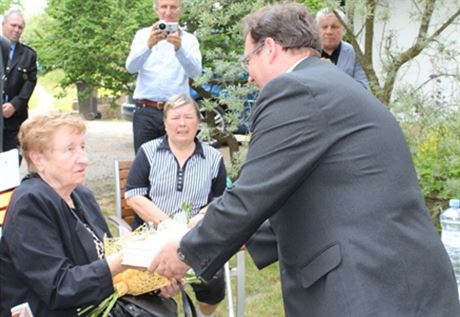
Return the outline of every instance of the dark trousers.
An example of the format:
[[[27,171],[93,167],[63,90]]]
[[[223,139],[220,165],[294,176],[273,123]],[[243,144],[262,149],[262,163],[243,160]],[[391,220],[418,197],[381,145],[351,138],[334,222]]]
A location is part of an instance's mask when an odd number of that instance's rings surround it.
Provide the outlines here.
[[[163,111],[156,108],[144,106],[136,104],[136,109],[134,113],[133,120],[133,128],[134,148],[136,153],[141,145],[146,142],[152,140],[165,134],[163,119]]]
[[[14,149],[19,149],[18,131],[8,130],[3,130],[2,143],[2,148],[0,148],[1,152],[5,152]],[[19,155],[19,167],[21,164],[22,160],[22,156],[20,153]]]
[[[4,152],[12,149],[18,148],[19,144],[18,137],[18,131],[16,130],[5,130],[4,128],[3,133],[3,150]]]

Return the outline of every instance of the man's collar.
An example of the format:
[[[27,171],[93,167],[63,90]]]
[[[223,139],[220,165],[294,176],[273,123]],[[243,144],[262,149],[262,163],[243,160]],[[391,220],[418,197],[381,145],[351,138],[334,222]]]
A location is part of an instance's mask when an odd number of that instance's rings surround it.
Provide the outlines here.
[[[297,66],[298,65],[303,61],[312,56],[306,56],[300,59],[291,66],[286,72],[292,72]]]
[[[326,51],[325,53],[324,49],[321,53],[321,57],[324,58],[328,59],[335,64],[337,64],[338,58],[340,54],[341,48],[341,46],[342,42],[340,42],[338,46],[336,48],[332,53],[330,56]]]
[[[206,158],[203,150],[201,142],[195,137],[194,141],[196,145],[193,153],[192,156],[194,155],[198,155],[202,157],[204,159]],[[172,152],[169,145],[167,135],[165,135],[160,138],[162,138],[160,144],[157,149],[157,151],[164,150],[166,150]]]

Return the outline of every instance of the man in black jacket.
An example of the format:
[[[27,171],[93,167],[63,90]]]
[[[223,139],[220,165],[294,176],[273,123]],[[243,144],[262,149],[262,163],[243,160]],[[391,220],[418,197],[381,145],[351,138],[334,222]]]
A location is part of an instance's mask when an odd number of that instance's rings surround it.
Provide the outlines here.
[[[1,36],[0,37],[0,92],[3,92],[3,79],[5,72],[5,67],[7,63],[8,59],[8,53],[9,51],[10,43],[5,37]],[[3,114],[2,107],[0,107],[0,152],[2,152],[3,146]]]
[[[15,148],[19,145],[17,135],[20,125],[28,118],[28,103],[36,84],[37,78],[36,54],[33,49],[19,42],[21,36],[25,26],[25,22],[22,13],[16,10],[10,10],[5,14],[2,25],[3,34],[11,43],[8,62],[5,73],[5,77],[3,91],[3,103],[2,107],[4,124],[3,129],[3,152]]]

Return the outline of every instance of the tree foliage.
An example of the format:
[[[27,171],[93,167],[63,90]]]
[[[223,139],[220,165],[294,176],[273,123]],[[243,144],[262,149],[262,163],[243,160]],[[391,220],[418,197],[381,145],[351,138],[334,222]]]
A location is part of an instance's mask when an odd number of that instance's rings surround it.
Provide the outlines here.
[[[133,76],[127,73],[124,65],[134,33],[139,27],[141,23],[151,23],[154,17],[144,12],[152,12],[152,6],[151,1],[125,0],[100,0],[96,1],[60,0],[49,0],[46,12],[41,18],[40,28],[34,29],[34,36],[31,36],[31,45],[37,49],[40,63],[44,71],[59,69],[64,71],[65,77],[62,83],[65,86],[83,82],[93,87],[106,89],[116,94],[132,90]]]
[[[5,12],[9,9],[13,7],[21,9],[22,8],[21,1],[19,0],[1,0],[0,3],[0,12]]]

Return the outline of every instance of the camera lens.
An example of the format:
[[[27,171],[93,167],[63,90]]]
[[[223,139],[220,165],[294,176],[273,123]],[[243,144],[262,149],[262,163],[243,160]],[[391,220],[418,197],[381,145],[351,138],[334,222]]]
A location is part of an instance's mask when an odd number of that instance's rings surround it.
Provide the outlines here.
[[[160,30],[165,30],[166,28],[166,24],[164,23],[160,23],[159,22],[158,27]]]

